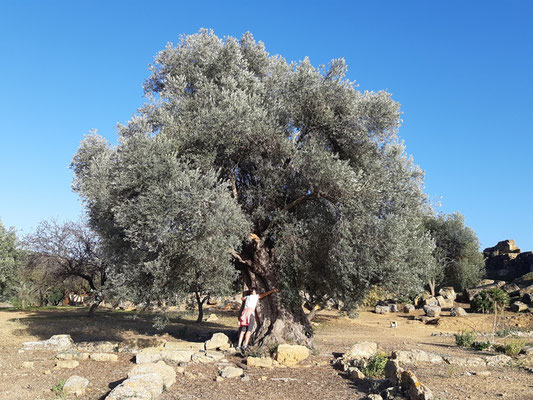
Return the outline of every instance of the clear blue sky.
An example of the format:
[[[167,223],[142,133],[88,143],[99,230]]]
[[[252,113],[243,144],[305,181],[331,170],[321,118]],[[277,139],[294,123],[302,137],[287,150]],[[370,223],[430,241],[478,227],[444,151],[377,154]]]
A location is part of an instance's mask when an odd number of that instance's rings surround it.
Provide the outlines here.
[[[169,42],[176,42],[180,34],[192,34],[202,27],[213,28],[218,36],[239,36],[248,30],[265,43],[269,52],[281,54],[288,60],[300,60],[308,55],[314,65],[328,62],[331,58],[344,57],[349,65],[349,78],[358,81],[361,89],[388,90],[402,105],[405,123],[399,132],[416,162],[426,171],[427,192],[435,202],[441,200],[443,212],[461,211],[469,224],[477,233],[483,248],[512,237],[523,250],[533,250],[533,156],[532,118],[533,114],[533,1],[521,1],[319,1],[211,1],[198,2],[160,1],[46,1],[0,0],[0,217],[4,223],[27,233],[42,219],[54,217],[64,220],[78,217],[81,213],[80,203],[70,188],[72,176],[67,167],[83,135],[93,128],[114,142],[116,122],[126,122],[144,101],[141,86],[154,55]]]

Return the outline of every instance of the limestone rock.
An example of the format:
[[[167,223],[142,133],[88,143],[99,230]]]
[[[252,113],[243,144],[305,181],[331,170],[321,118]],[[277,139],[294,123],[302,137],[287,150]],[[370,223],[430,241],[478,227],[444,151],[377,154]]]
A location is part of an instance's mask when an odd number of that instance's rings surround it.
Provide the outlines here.
[[[454,305],[454,301],[450,299],[446,298],[445,298],[442,296],[437,296],[436,298],[438,302],[438,305],[442,308],[452,308]]]
[[[415,306],[411,304],[405,304],[403,307],[403,312],[406,313],[411,313],[415,311]]]
[[[232,366],[229,366],[224,368],[220,369],[219,373],[221,377],[226,378],[233,378],[242,376],[244,372],[242,368],[240,368]]]
[[[392,382],[395,386],[396,385],[400,382],[401,375],[403,371],[403,370],[400,366],[399,361],[396,359],[392,360],[388,360],[385,366],[385,368],[384,375],[385,373],[385,378]]]
[[[429,317],[439,317],[441,310],[441,306],[440,308],[437,304],[436,306],[427,305],[423,307],[425,314]]]
[[[351,378],[355,380],[364,380],[366,377],[363,372],[360,371],[359,368],[355,367],[349,367],[347,371],[347,372],[350,377]]]
[[[518,312],[520,312],[528,310],[528,306],[524,303],[519,301],[517,301],[510,305],[511,311]]]
[[[262,368],[272,368],[273,364],[272,363],[272,359],[268,357],[247,357],[247,358],[246,362],[249,367]]]
[[[162,361],[155,363],[148,363],[140,364],[135,366],[130,370],[128,374],[128,378],[133,377],[137,375],[150,374],[154,373],[159,375],[162,378],[165,388],[171,387],[176,381],[176,373],[172,367],[166,364]]]
[[[162,359],[162,348],[156,347],[154,348],[149,348],[143,349],[136,354],[135,358],[135,362],[138,364],[156,362]]]
[[[63,393],[66,395],[70,395],[81,396],[84,394],[87,387],[89,383],[88,379],[75,375],[68,378],[63,387]]]
[[[425,298],[423,302],[424,306],[439,306],[439,303],[437,299],[438,298],[432,297],[428,298]]]
[[[460,307],[453,307],[455,308],[451,308],[450,312],[451,316],[456,317],[464,317],[468,315],[464,308]]]
[[[118,356],[117,354],[109,353],[90,353],[89,358],[92,360],[97,361],[110,362],[114,362],[118,361]]]
[[[106,400],[155,400],[163,392],[164,386],[164,382],[162,377],[155,373],[149,373],[147,374],[141,374],[130,377],[123,382],[118,386],[112,390],[110,394],[106,398]]]
[[[187,362],[191,361],[194,351],[190,350],[173,350],[164,348],[161,353],[161,359],[165,361],[172,361],[178,363],[183,362]]]
[[[498,366],[504,366],[508,364],[513,360],[512,357],[502,354],[494,356],[486,356],[484,360],[485,360],[487,366],[491,367]]]
[[[518,295],[520,292],[520,288],[517,284],[513,283],[507,283],[500,288],[511,296]]]
[[[370,394],[364,399],[367,400],[382,400],[384,399],[380,396],[382,395],[376,394]]]
[[[58,360],[55,365],[55,368],[60,369],[62,368],[67,369],[71,369],[75,368],[79,366],[79,362],[75,360]]]
[[[123,341],[118,344],[117,349],[118,352],[126,352],[135,353],[143,349],[148,348],[161,347],[166,344],[164,341],[158,338],[131,338]]]
[[[439,295],[445,298],[450,300],[455,301],[457,297],[457,295],[453,287],[444,287],[439,290]]]
[[[420,362],[441,363],[445,360],[440,356],[438,354],[432,353],[417,349],[413,349],[411,350],[397,350],[392,352],[392,358],[402,363],[409,364],[416,364]]]
[[[81,342],[76,345],[78,352],[97,353],[112,353],[118,351],[119,344],[115,342],[103,341],[98,341],[94,342]]]
[[[23,342],[23,350],[48,350],[61,351],[69,349],[73,346],[74,343],[70,335],[63,334],[59,335],[54,335],[47,340],[30,342]]]
[[[308,348],[304,346],[300,345],[280,344],[277,349],[276,360],[283,365],[287,366],[291,366],[296,364],[304,360],[309,356],[310,352]]]
[[[204,342],[197,342],[177,341],[173,341],[171,342],[165,342],[164,344],[164,348],[170,350],[191,350],[195,351],[204,350],[204,346],[205,346]]]
[[[32,361],[26,361],[22,363],[22,367],[25,368],[33,368],[34,366],[34,362]]]
[[[85,360],[89,359],[90,354],[88,353],[81,352],[75,351],[65,351],[67,352],[62,352],[55,355],[56,359],[67,360]]]
[[[386,314],[390,312],[390,306],[388,305],[376,305],[374,311],[378,314]]]
[[[218,320],[218,316],[217,318],[216,314],[211,314],[206,320],[206,322],[214,322]]]
[[[224,333],[214,333],[211,339],[205,342],[205,347],[204,345],[205,350],[225,350],[230,348],[231,347],[229,339]]]
[[[527,304],[532,305],[533,305],[533,293],[525,293],[522,297],[522,301]]]
[[[377,352],[377,344],[373,342],[363,341],[365,342],[359,342],[353,345],[350,349],[344,356],[345,358],[350,359],[369,358]]]

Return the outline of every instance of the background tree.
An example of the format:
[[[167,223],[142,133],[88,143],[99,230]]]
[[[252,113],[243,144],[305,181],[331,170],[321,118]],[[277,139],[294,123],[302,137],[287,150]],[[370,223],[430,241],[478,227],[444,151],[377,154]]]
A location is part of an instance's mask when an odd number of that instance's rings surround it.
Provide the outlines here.
[[[107,273],[108,263],[103,254],[99,239],[93,230],[84,221],[76,222],[68,221],[64,223],[59,223],[53,219],[49,221],[42,221],[34,232],[25,238],[25,246],[29,253],[29,268],[36,274],[41,274],[42,280],[40,286],[42,291],[57,289],[57,285],[52,284],[46,285],[50,278],[56,282],[63,282],[67,280],[83,280],[93,300],[88,314],[92,316],[103,299],[103,290],[107,280]],[[71,287],[77,282],[70,282]],[[63,283],[64,288],[69,287]]]
[[[23,252],[19,247],[17,236],[15,231],[13,228],[7,229],[0,220],[0,297],[8,297],[12,294],[11,290],[16,281],[16,273],[18,268],[23,264],[24,258]]]
[[[85,139],[73,161],[75,188],[86,201],[91,222],[105,241],[126,259],[137,261],[122,268],[123,282],[132,283],[129,277],[140,274],[146,278],[137,283],[144,294],[178,289],[176,277],[195,263],[212,236],[198,235],[199,242],[180,241],[173,248],[174,232],[193,237],[206,226],[229,234],[208,250],[212,258],[229,250],[246,286],[256,285],[263,292],[278,286],[283,291],[261,302],[255,340],[259,343],[289,340],[306,343],[313,332],[302,310],[300,292],[320,291],[355,306],[373,284],[381,284],[411,292],[420,290],[426,277],[425,264],[434,249],[432,239],[420,229],[427,196],[422,192],[423,173],[411,162],[396,134],[400,121],[399,105],[385,92],[359,92],[345,76],[347,67],[342,59],[332,60],[328,66],[313,67],[308,59],[296,64],[268,54],[262,44],[246,33],[240,40],[230,37],[222,40],[209,30],[201,30],[198,34],[182,37],[177,47],[170,45],[157,55],[151,76],[144,85],[149,101],[127,125],[119,127],[120,143],[113,148],[95,134]],[[216,191],[217,201],[213,203],[210,219],[204,211]],[[234,241],[248,229],[248,234],[241,246]],[[196,252],[184,250],[195,243],[201,243]],[[221,263],[213,271],[228,267]],[[206,256],[199,264],[211,261]],[[250,221],[250,226],[236,221]]]
[[[449,215],[441,214],[426,217],[424,224],[427,230],[435,240],[436,246],[434,253],[436,261],[442,268],[442,273],[439,277],[442,284],[452,286],[459,290],[463,290],[476,285],[485,273],[483,254],[479,251],[479,242],[475,232],[464,224],[464,216],[459,213],[454,213]]]

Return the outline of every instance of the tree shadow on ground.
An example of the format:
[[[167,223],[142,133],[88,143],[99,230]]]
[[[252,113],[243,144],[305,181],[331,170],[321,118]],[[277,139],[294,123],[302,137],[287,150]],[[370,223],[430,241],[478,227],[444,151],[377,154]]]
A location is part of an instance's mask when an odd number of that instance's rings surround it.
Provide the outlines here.
[[[216,310],[221,322],[210,322],[196,323],[191,315],[186,313],[170,314],[166,326],[162,329],[157,329],[154,325],[155,319],[163,314],[152,312],[131,312],[104,310],[98,311],[95,317],[88,317],[86,308],[62,307],[60,308],[32,309],[26,312],[23,318],[15,317],[12,319],[25,327],[14,330],[14,335],[30,335],[35,336],[43,340],[57,334],[69,334],[75,342],[86,341],[120,341],[133,336],[156,336],[168,335],[176,339],[199,342],[207,340],[216,332],[223,332],[233,339],[237,337],[236,319],[237,313],[233,311],[226,311]],[[2,312],[22,312],[19,310],[2,310]]]

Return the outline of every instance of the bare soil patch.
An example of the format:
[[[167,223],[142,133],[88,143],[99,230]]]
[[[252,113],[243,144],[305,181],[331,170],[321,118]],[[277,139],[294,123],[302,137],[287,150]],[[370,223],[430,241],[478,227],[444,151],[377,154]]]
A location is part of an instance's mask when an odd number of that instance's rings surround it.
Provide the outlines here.
[[[453,336],[446,335],[463,330],[492,331],[493,319],[491,315],[471,315],[466,318],[454,318],[444,314],[438,326],[429,326],[413,320],[406,314],[380,315],[365,311],[356,319],[341,317],[334,312],[322,311],[316,317],[315,351],[312,356],[296,367],[267,369],[247,368],[239,356],[227,356],[228,361],[244,368],[249,381],[237,378],[216,382],[217,364],[188,364],[185,369],[193,375],[178,375],[177,383],[162,395],[162,399],[248,399],[252,396],[263,399],[359,399],[365,396],[366,387],[359,387],[330,366],[333,354],[345,352],[357,341],[368,340],[376,342],[385,351],[416,348],[441,354],[462,357],[474,357],[486,354],[457,347]],[[76,374],[89,379],[90,384],[86,393],[81,399],[103,399],[108,392],[125,378],[133,363],[131,353],[119,353],[119,362],[80,361],[78,368],[55,370],[55,352],[19,352],[24,341],[46,339],[55,334],[70,334],[76,342],[104,340],[118,341],[135,337],[160,337],[168,341],[182,339],[192,341],[205,341],[215,332],[224,332],[235,339],[236,312],[215,311],[218,317],[216,323],[195,324],[191,315],[176,316],[162,333],[153,328],[152,314],[100,311],[95,319],[86,317],[86,310],[66,307],[58,309],[22,311],[0,309],[0,399],[51,399],[58,398],[50,389],[61,380]],[[432,389],[436,399],[507,399],[520,400],[533,399],[533,375],[517,367],[483,368],[489,371],[489,376],[473,375],[477,368],[467,368],[445,364],[439,365],[421,364],[412,368],[421,381]],[[533,316],[529,314],[505,314],[499,325],[533,330]],[[34,368],[23,368],[24,361],[33,361]],[[390,328],[390,321],[397,321],[398,328]],[[525,340],[533,343],[533,337]]]

